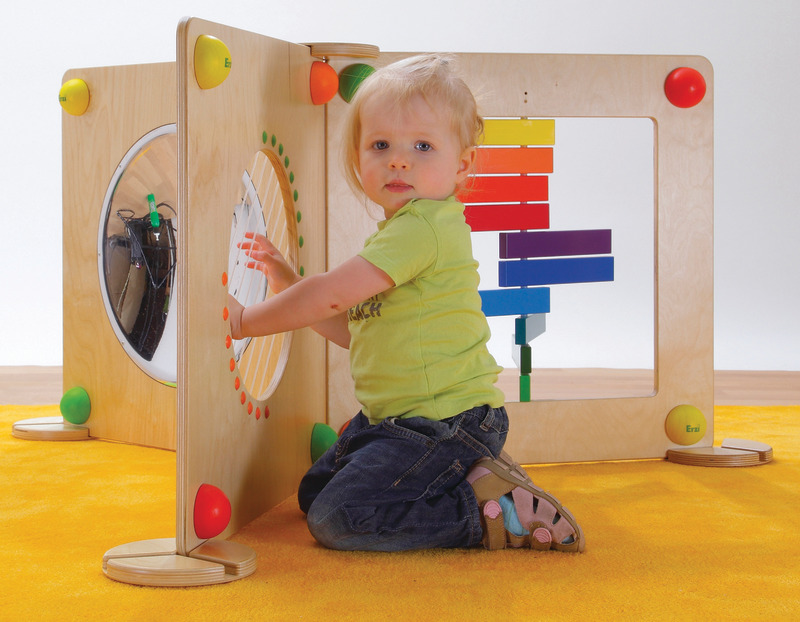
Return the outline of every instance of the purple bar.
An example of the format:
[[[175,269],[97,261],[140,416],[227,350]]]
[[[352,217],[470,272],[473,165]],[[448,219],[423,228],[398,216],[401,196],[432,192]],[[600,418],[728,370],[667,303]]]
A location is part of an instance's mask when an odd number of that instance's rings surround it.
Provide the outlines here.
[[[499,237],[500,251],[500,258],[507,259],[519,258],[606,254],[611,252],[611,229],[601,230],[549,231],[533,231],[506,233],[500,233]]]

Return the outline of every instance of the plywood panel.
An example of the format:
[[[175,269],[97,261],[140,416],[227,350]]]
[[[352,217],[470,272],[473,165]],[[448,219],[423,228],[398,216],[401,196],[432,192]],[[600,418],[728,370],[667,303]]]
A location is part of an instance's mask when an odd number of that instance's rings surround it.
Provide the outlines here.
[[[227,266],[233,208],[241,193],[242,175],[258,150],[271,150],[288,159],[298,197],[294,206],[301,215],[297,227],[304,244],[298,250],[299,261],[307,275],[325,270],[324,110],[311,104],[308,82],[311,62],[309,48],[191,18],[181,23],[178,32],[179,99],[179,182],[182,213],[180,260],[183,267],[179,282],[182,299],[188,302],[181,309],[181,339],[179,343],[178,550],[185,555],[201,542],[194,531],[192,517],[195,496],[202,483],[220,488],[232,503],[233,515],[223,538],[296,491],[300,477],[310,465],[310,433],[314,422],[325,420],[325,341],[308,329],[295,332],[285,373],[274,394],[260,401],[243,387],[235,388],[238,369],[230,370],[231,354],[225,343],[229,327],[223,316],[228,294],[221,277]],[[199,35],[213,35],[229,46],[232,68],[226,80],[214,89],[201,90],[194,77],[193,50]]]
[[[705,58],[688,56],[529,55],[458,54],[467,82],[480,94],[482,113],[490,117],[647,117],[655,120],[656,194],[653,207],[656,235],[656,291],[655,310],[656,392],[654,396],[620,399],[581,399],[507,404],[512,424],[507,447],[515,458],[523,463],[661,457],[672,445],[664,433],[664,419],[671,408],[682,403],[693,404],[706,414],[709,424],[700,445],[711,445],[713,433],[713,69]],[[344,103],[329,105],[329,258],[336,263],[360,250],[364,233],[374,230],[374,221],[360,210],[340,177],[337,150]],[[664,95],[663,84],[669,72],[680,66],[694,67],[704,76],[708,92],[700,104],[690,109],[675,108]],[[331,377],[330,420],[336,425],[343,419],[345,407],[356,408],[348,398],[352,385],[341,367],[343,358],[336,353]],[[383,53],[379,63],[384,64],[408,55]]]
[[[87,424],[93,437],[171,449],[176,447],[175,425],[176,397],[174,389],[154,380],[141,370],[123,350],[112,328],[103,304],[98,269],[98,232],[104,198],[114,172],[127,151],[143,136],[157,127],[176,122],[176,63],[69,70],[63,79],[82,78],[90,88],[90,104],[85,114],[76,117],[62,112],[63,186],[63,296],[64,348],[63,380],[64,390],[81,385],[89,394],[93,406]],[[177,177],[177,162],[164,163],[174,168]]]

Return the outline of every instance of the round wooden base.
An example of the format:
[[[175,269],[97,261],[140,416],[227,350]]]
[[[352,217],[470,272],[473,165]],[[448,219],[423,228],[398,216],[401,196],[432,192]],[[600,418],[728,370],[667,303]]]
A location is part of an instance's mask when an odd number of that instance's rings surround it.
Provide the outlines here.
[[[119,546],[107,551],[103,558],[103,572],[110,578],[117,581],[137,585],[171,587],[210,585],[231,582],[250,575],[256,570],[256,555],[250,548],[234,542],[209,540],[186,556],[178,554],[174,537],[140,541]]]
[[[72,424],[66,421],[60,416],[42,417],[18,421],[12,425],[12,436],[25,440],[50,441],[66,441],[89,440],[89,428],[85,426]]]
[[[768,444],[741,439],[725,439],[720,447],[705,447],[667,450],[667,459],[674,463],[693,466],[734,467],[763,465],[771,461],[773,457],[773,450]]]

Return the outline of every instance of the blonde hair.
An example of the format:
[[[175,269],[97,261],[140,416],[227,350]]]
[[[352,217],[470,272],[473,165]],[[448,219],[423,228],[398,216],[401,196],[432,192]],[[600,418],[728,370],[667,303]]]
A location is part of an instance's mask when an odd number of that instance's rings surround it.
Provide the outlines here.
[[[483,132],[483,120],[478,111],[475,97],[461,77],[456,74],[455,61],[451,56],[441,54],[424,54],[404,59],[377,70],[361,84],[352,100],[345,120],[343,150],[344,173],[348,183],[356,194],[364,194],[359,172],[359,146],[361,135],[361,112],[365,102],[377,95],[388,97],[398,106],[403,106],[416,96],[422,96],[428,104],[437,109],[445,108],[449,113],[451,128],[458,140],[462,151],[478,144]]]

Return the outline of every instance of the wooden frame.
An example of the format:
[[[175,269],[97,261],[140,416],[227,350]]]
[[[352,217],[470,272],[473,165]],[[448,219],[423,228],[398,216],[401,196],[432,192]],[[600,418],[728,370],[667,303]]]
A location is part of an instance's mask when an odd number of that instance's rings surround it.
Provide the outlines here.
[[[285,255],[299,261],[298,269],[312,273],[325,271],[324,158],[324,109],[310,102],[309,77],[312,59],[309,48],[191,18],[179,24],[177,71],[178,97],[178,177],[181,236],[178,287],[179,307],[176,537],[122,545],[104,555],[104,572],[115,580],[152,585],[188,585],[227,582],[253,573],[256,559],[249,549],[223,539],[294,492],[309,463],[312,425],[325,420],[326,342],[310,330],[295,333],[290,348],[278,346],[274,382],[254,383],[242,369],[247,356],[237,359],[227,320],[227,305],[232,267],[230,259],[234,205],[243,202],[251,184],[255,195],[261,198],[261,180],[255,180],[253,166],[263,166],[274,179],[269,192],[279,203],[263,206],[266,227],[276,209],[286,216],[281,221],[287,231]],[[226,44],[230,74],[214,88],[199,87],[194,50],[201,38],[210,36]]]
[[[62,114],[63,254],[64,293],[63,317],[64,329],[63,383],[65,391],[73,387],[83,387],[91,398],[91,415],[85,425],[90,437],[170,449],[176,447],[176,394],[173,388],[155,380],[143,372],[123,350],[107,318],[98,279],[97,232],[100,226],[100,212],[111,180],[124,155],[136,142],[153,129],[176,123],[176,63],[153,64],[69,70],[63,79],[81,78],[89,85],[91,92],[90,106],[82,116]],[[154,88],[143,88],[143,85],[158,85]]]
[[[178,549],[188,553],[200,544],[191,521],[198,486],[207,482],[225,491],[235,511],[223,538],[293,493],[309,464],[310,435],[314,423],[325,420],[325,341],[310,330],[296,332],[283,378],[274,394],[262,401],[235,385],[237,374],[230,371],[231,352],[225,346],[229,326],[222,313],[227,304],[227,290],[221,278],[228,258],[232,206],[238,192],[242,174],[258,150],[277,150],[295,174],[293,185],[299,194],[295,205],[301,216],[298,228],[304,242],[299,251],[301,265],[308,274],[325,271],[324,156],[324,108],[311,104],[308,77],[313,59],[307,46],[292,44],[194,19],[182,22],[178,30],[179,128],[179,170],[180,204],[185,206],[179,262],[187,268],[179,281],[182,300],[203,302],[183,305],[180,317],[184,338],[179,346],[178,421]],[[200,35],[213,35],[228,45],[232,60],[231,74],[216,88],[203,90],[195,82],[193,59],[195,42]],[[258,419],[247,411],[250,404],[269,414]]]
[[[482,112],[486,117],[644,117],[653,119],[655,128],[656,195],[654,199],[655,239],[655,392],[652,396],[634,398],[551,400],[507,404],[511,426],[506,448],[519,462],[532,463],[665,457],[666,450],[677,446],[667,438],[663,424],[672,407],[688,403],[700,409],[707,419],[706,433],[696,446],[710,446],[713,441],[713,69],[706,59],[694,56],[662,56],[459,54],[460,67],[468,83],[483,95]],[[336,163],[342,113],[346,104],[336,100],[329,105],[329,167],[328,216],[329,265],[335,265],[359,250],[362,240],[375,229],[375,220],[352,197]],[[330,349],[329,418],[335,428],[357,410],[343,353]],[[704,78],[708,90],[699,105],[679,109],[666,98],[664,87],[667,76],[678,67],[694,67]],[[379,63],[386,64],[408,54],[382,53]]]

